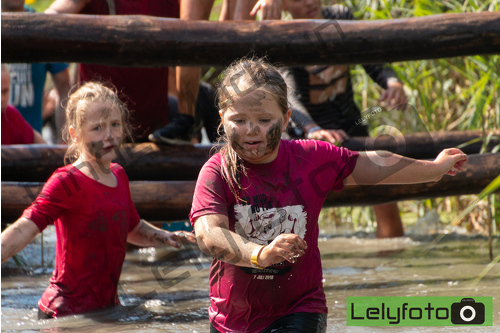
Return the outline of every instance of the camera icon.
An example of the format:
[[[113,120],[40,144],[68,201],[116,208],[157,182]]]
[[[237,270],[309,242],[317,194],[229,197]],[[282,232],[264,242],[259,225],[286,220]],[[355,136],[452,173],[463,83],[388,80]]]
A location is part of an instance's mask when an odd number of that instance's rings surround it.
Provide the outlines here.
[[[474,325],[483,324],[485,320],[485,307],[483,303],[476,303],[473,298],[462,298],[461,302],[453,303],[451,306],[451,321],[453,324],[470,325]]]

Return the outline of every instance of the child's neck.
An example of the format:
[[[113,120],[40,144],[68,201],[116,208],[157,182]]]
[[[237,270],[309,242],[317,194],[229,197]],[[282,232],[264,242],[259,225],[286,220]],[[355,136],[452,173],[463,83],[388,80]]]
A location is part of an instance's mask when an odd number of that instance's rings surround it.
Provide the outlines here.
[[[115,187],[117,183],[116,178],[113,173],[111,169],[110,162],[104,162],[100,160],[90,159],[85,159],[81,157],[76,161],[72,165],[79,169],[83,174],[92,179],[98,182],[111,187]]]

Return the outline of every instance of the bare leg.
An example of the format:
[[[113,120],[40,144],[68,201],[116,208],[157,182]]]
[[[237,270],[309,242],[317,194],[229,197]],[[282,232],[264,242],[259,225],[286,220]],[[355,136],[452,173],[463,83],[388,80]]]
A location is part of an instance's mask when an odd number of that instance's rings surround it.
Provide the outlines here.
[[[200,80],[200,67],[176,67],[176,73],[177,107],[177,117],[171,120],[168,125],[155,131],[149,135],[149,140],[157,143],[168,144],[192,144],[193,129],[195,121],[195,108]],[[180,20],[208,20],[210,15],[214,0],[180,0]]]
[[[176,75],[178,98],[178,110],[179,114],[186,114],[194,117],[194,112],[199,83],[201,76],[199,67],[177,67],[177,77]],[[210,15],[214,0],[181,0],[180,13],[180,19],[185,20],[208,20]]]
[[[399,237],[404,236],[404,232],[400,216],[398,207],[396,203],[390,203],[388,204],[384,204],[373,206],[374,211],[377,219],[377,230],[376,232],[377,238],[382,238]]]
[[[255,16],[250,16],[250,13],[257,2],[257,0],[237,0],[236,2],[236,6],[234,14],[234,20],[255,20]]]

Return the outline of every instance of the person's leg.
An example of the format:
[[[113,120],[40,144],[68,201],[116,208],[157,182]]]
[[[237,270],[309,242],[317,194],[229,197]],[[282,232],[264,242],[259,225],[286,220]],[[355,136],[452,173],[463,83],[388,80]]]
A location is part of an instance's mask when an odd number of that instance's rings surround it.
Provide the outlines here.
[[[213,86],[205,82],[200,82],[199,91],[196,104],[196,118],[201,119],[206,131],[208,138],[211,142],[216,142],[219,136],[217,130],[219,126],[220,122],[220,118],[216,104],[216,94],[215,90]]]
[[[377,238],[382,238],[399,237],[404,236],[404,232],[403,227],[399,213],[397,203],[391,203],[387,204],[384,204],[373,206],[377,221],[377,230],[376,232]]]
[[[177,100],[178,104],[177,108],[178,112],[178,116],[166,126],[155,131],[149,135],[149,140],[156,143],[177,144],[191,144],[193,132],[196,99],[200,78],[200,67],[176,67],[176,78]],[[182,0],[180,3],[180,20],[208,20],[210,15],[214,0]]]
[[[233,19],[236,20],[255,20],[255,16],[250,16],[250,13],[257,2],[257,0],[236,0],[236,5],[234,9]]]
[[[327,320],[327,315],[322,313],[313,313],[300,312],[287,315],[279,319],[274,322],[260,333],[301,333],[305,332],[316,333],[322,333],[326,332]]]

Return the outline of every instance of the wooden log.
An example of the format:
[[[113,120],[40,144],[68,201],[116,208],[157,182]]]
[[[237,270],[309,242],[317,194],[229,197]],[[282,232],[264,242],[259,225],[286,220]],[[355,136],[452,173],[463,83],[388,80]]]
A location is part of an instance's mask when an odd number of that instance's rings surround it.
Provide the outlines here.
[[[496,177],[500,174],[500,154],[478,154],[469,156],[469,162],[465,165],[464,170],[455,177],[445,176],[441,181],[432,183],[408,185],[347,186],[340,192],[329,192],[323,207],[370,205],[398,201],[470,194],[477,194],[483,189]],[[164,221],[187,220],[191,205],[196,181],[161,181],[155,182],[133,181],[130,184],[133,201],[141,217],[153,221]],[[8,223],[14,221],[21,216],[23,210],[28,207],[42,189],[43,183],[2,182],[1,193],[2,223]]]
[[[200,169],[209,157],[211,146],[158,146],[152,143],[144,143],[140,144],[127,144],[121,152],[117,162],[124,167],[130,180],[196,180]],[[410,157],[422,159],[436,157],[439,152],[446,148],[455,147],[463,143],[474,140],[478,141],[461,149],[468,154],[480,153],[482,143],[480,131],[444,132],[415,133],[404,136],[382,136],[374,138],[353,137],[343,145],[352,150],[360,151],[369,150],[386,150]],[[67,146],[33,145],[20,145],[16,146],[2,146],[1,153],[1,163],[2,181],[45,182],[57,168],[63,166],[63,159]],[[486,134],[494,134],[488,144],[488,151],[500,143],[500,131],[492,131]]]
[[[223,66],[252,52],[260,56],[267,55],[271,61],[291,65],[348,64],[404,61],[484,54],[498,54],[500,50],[500,12],[484,12],[480,13],[445,14],[402,19],[361,21],[333,20],[315,20],[219,22],[213,21],[185,21],[147,16],[52,15],[21,13],[1,13],[2,62],[75,62],[122,66],[152,66],[198,65]]]

